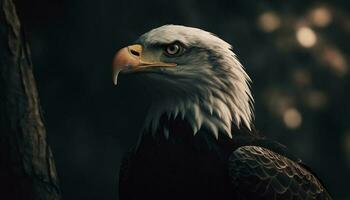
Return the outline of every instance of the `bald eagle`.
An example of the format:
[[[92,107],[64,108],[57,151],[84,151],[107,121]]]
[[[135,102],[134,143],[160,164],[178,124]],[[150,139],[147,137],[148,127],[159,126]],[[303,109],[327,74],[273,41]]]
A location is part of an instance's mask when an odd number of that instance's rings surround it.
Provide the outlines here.
[[[200,29],[176,25],[165,25],[143,34],[133,45],[123,48],[116,53],[113,62],[113,80],[116,85],[118,81],[118,74],[134,74],[151,88],[150,96],[152,103],[146,116],[139,140],[135,146],[125,157],[120,168],[119,189],[120,199],[223,199],[332,199],[318,177],[297,158],[288,152],[285,146],[273,141],[268,140],[256,133],[253,124],[253,99],[250,89],[250,79],[228,43],[213,34]]]

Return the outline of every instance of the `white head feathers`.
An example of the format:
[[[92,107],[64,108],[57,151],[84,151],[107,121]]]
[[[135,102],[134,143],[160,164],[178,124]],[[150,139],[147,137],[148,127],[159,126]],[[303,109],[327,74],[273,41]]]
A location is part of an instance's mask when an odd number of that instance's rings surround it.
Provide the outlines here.
[[[174,25],[165,25],[142,35],[138,40],[146,49],[154,44],[168,44],[177,41],[185,45],[187,49],[183,55],[175,58],[163,58],[167,61],[174,62],[179,65],[175,68],[162,68],[156,69],[155,73],[145,73],[146,78],[153,81],[152,89],[155,97],[150,108],[146,119],[144,128],[155,132],[158,127],[160,118],[164,113],[171,117],[181,117],[189,122],[193,129],[195,135],[200,128],[205,127],[209,129],[217,138],[219,133],[223,133],[231,137],[231,127],[233,123],[240,128],[242,124],[250,129],[253,116],[252,105],[253,101],[249,85],[250,79],[232,51],[230,45],[221,39],[210,33],[196,28]],[[167,136],[168,133],[166,129],[163,133]]]

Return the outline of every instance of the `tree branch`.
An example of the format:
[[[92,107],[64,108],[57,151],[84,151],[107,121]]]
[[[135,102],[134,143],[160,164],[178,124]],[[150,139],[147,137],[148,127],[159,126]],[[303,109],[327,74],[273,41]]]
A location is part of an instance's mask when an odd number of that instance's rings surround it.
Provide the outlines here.
[[[39,100],[33,75],[29,49],[24,37],[14,4],[11,0],[0,0],[0,199],[16,199],[20,200],[24,199],[47,200],[56,200],[60,199],[60,191],[53,158],[50,148],[46,141],[46,130],[41,118]]]

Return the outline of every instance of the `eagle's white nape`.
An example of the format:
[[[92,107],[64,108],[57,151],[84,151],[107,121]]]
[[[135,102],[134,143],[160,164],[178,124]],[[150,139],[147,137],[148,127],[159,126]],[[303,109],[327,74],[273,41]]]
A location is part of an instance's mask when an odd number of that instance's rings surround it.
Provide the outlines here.
[[[194,136],[200,128],[204,127],[209,129],[217,139],[220,132],[232,138],[231,130],[232,122],[239,128],[243,124],[250,130],[253,118],[253,99],[251,93],[249,84],[251,81],[229,44],[211,33],[196,28],[174,25],[166,25],[161,27],[154,29],[140,37],[139,42],[146,46],[155,43],[170,43],[175,41],[179,41],[189,47],[194,46],[198,48],[198,51],[191,51],[181,62],[184,64],[179,65],[176,69],[162,70],[160,74],[156,73],[146,74],[151,79],[157,80],[155,87],[157,90],[156,98],[149,109],[143,128],[143,130],[151,130],[152,134],[156,132],[159,126],[160,117],[165,113],[170,118],[180,117],[188,121],[192,127]],[[169,138],[169,131],[164,129],[164,135]]]

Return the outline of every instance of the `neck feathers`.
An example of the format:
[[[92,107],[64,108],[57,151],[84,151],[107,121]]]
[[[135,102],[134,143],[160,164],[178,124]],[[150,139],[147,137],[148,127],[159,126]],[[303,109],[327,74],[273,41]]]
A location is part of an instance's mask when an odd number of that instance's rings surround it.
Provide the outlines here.
[[[218,138],[220,133],[224,134],[231,138],[232,138],[232,123],[237,127],[241,127],[242,124],[250,130],[252,117],[251,114],[250,106],[248,103],[249,109],[247,112],[243,108],[239,107],[240,101],[231,95],[220,91],[216,91],[217,93],[213,92],[209,93],[204,97],[193,97],[189,99],[184,99],[180,100],[176,98],[171,99],[158,104],[158,103],[153,104],[149,109],[144,125],[143,130],[149,130],[152,134],[156,133],[161,124],[160,118],[165,115],[169,119],[174,119],[179,118],[187,122],[191,126],[193,135],[196,135],[201,128],[205,128],[213,134],[215,138]],[[169,130],[164,126],[164,134],[167,139],[169,136]]]

